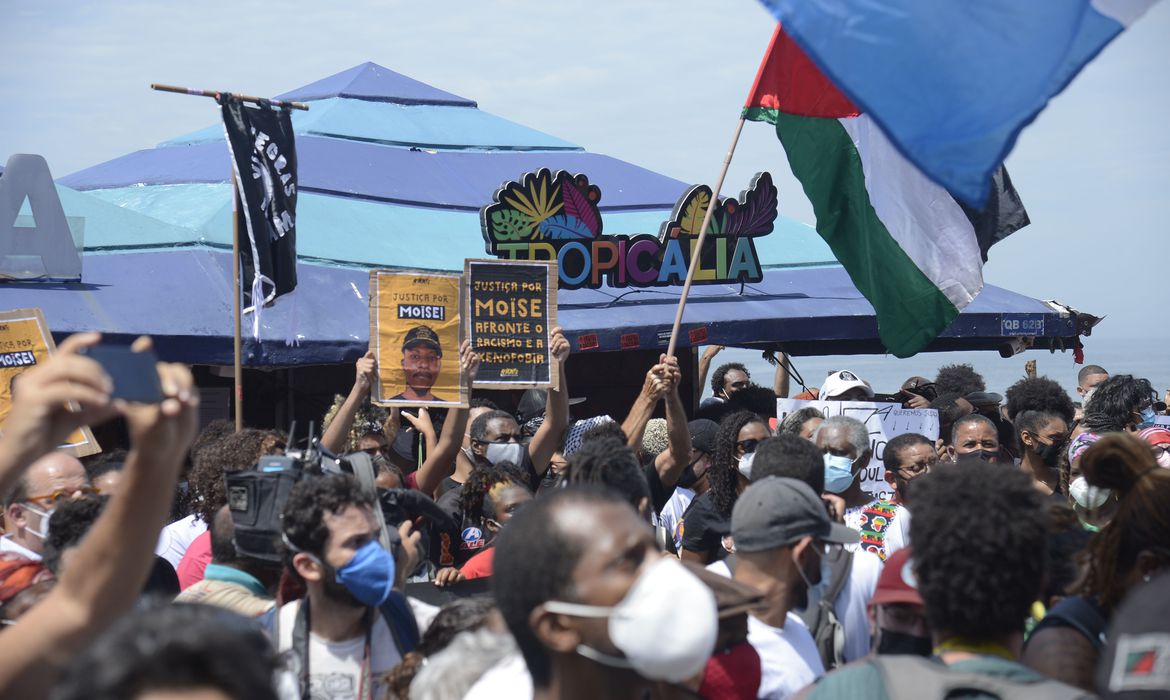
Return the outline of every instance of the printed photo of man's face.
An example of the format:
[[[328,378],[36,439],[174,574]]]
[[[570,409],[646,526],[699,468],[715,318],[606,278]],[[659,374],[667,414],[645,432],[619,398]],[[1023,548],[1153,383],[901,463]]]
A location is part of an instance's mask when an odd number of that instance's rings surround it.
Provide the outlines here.
[[[426,394],[435,383],[441,371],[441,356],[431,345],[420,343],[404,349],[402,365],[406,376],[406,385],[419,394]]]

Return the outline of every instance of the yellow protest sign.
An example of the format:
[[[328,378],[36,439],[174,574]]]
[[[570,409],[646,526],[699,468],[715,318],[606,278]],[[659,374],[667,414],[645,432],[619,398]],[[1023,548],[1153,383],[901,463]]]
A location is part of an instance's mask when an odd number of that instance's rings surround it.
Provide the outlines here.
[[[40,309],[19,309],[0,313],[0,430],[12,407],[13,390],[19,383],[19,376],[31,368],[43,363],[55,352],[56,347]],[[87,427],[73,433],[60,448],[80,457],[98,453],[102,450]]]
[[[460,274],[376,270],[370,272],[370,343],[378,362],[379,381],[374,389],[374,400],[382,405],[467,407],[468,399],[459,359],[459,349],[462,337],[460,318],[462,284]]]

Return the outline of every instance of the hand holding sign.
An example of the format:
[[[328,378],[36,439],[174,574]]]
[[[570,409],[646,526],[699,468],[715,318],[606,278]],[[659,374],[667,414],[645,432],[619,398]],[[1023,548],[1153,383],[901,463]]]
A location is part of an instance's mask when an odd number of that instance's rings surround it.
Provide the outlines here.
[[[371,349],[363,357],[359,358],[355,365],[356,375],[355,383],[360,389],[363,396],[368,395],[371,389],[377,380],[377,361],[374,353]]]
[[[463,373],[466,378],[469,387],[474,382],[479,370],[481,359],[479,355],[472,349],[470,341],[465,339],[460,346],[460,362]]]
[[[75,431],[84,426],[103,422],[118,413],[110,397],[113,389],[112,381],[96,361],[78,354],[81,349],[96,346],[101,336],[95,332],[72,335],[60,345],[56,354],[43,363],[23,373],[15,383],[12,409],[2,429],[6,451],[30,455],[35,459],[63,442]]]
[[[553,328],[550,343],[550,351],[554,358],[560,363],[565,362],[569,356],[571,347],[564,335],[561,327],[558,326]]]

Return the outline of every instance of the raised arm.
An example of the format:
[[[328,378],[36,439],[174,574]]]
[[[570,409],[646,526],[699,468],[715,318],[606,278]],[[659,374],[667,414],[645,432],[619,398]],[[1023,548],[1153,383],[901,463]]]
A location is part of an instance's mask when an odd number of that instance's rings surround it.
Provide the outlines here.
[[[42,364],[20,375],[9,415],[0,428],[0,494],[7,493],[15,484],[27,466],[65,441],[71,433],[83,426],[103,422],[117,413],[110,400],[111,380],[97,362],[78,353],[82,348],[94,346],[101,340],[97,333],[85,333],[72,336],[63,341],[55,355]]]
[[[667,390],[668,386],[662,371],[664,365],[654,365],[646,374],[643,386],[622,423],[622,430],[626,434],[628,446],[637,452],[641,449],[641,445],[646,427],[653,414],[656,404]]]
[[[655,467],[663,486],[669,490],[675,486],[690,460],[691,441],[685,409],[679,393],[679,386],[681,382],[681,372],[678,366],[677,358],[667,358],[663,354],[660,364],[655,369],[661,369],[666,387],[663,396],[665,408],[668,443],[668,449],[656,456]]]
[[[122,485],[79,546],[52,591],[0,637],[0,687],[13,697],[43,697],[48,693],[64,663],[95,640],[111,623],[131,609],[147,578],[154,561],[153,548],[170,509],[171,496],[182,464],[197,427],[199,395],[186,366],[159,364],[159,375],[166,399],[160,404],[126,404],[118,400],[114,405],[126,418],[132,444],[123,469]],[[135,349],[147,348],[149,341],[141,338]]]
[[[705,390],[709,368],[712,360],[725,347],[721,345],[712,345],[706,347],[699,360],[697,390],[700,397]]]
[[[776,354],[777,363],[774,378],[774,393],[779,398],[788,398],[790,387],[790,374],[788,370],[788,359],[786,353],[778,352]]]
[[[557,450],[568,421],[568,384],[566,376],[566,362],[570,352],[570,346],[560,327],[555,327],[552,332],[550,344],[551,354],[558,360],[558,371],[559,389],[548,389],[546,403],[545,420],[538,429],[529,445],[529,456],[537,474],[543,476],[547,469],[553,454]]]
[[[428,449],[427,458],[416,474],[416,484],[419,491],[431,497],[443,480],[454,472],[457,456],[468,421],[469,409],[457,408],[449,411],[438,440],[433,449]],[[460,348],[460,361],[463,374],[466,378],[470,400],[471,385],[477,374],[481,359],[471,348],[469,341],[464,340]]]
[[[348,395],[330,423],[326,428],[321,439],[321,445],[335,454],[341,454],[347,447],[347,439],[358,411],[363,403],[368,400],[373,384],[377,379],[377,363],[373,350],[369,351],[355,363],[356,374],[355,381]]]

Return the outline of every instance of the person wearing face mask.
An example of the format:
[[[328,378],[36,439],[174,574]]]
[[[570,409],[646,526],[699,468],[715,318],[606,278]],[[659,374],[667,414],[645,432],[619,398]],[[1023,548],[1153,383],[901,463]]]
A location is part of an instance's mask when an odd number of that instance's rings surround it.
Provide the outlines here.
[[[705,419],[697,419],[688,423],[688,431],[691,437],[690,459],[670,499],[660,513],[660,522],[672,536],[676,552],[681,548],[683,531],[682,524],[684,514],[693,500],[710,489],[708,474],[715,451],[715,440],[719,425],[713,421]]]
[[[1156,462],[1160,467],[1170,469],[1170,429],[1163,427],[1152,427],[1141,430],[1139,434],[1139,438],[1148,443],[1151,447],[1154,453]]]
[[[8,531],[0,540],[0,551],[12,552],[39,562],[44,552],[44,541],[48,533],[49,521],[56,504],[61,500],[94,493],[83,465],[75,458],[63,452],[53,451],[34,461],[5,498],[5,521]]]
[[[989,419],[982,415],[975,413],[961,418],[954,423],[952,428],[951,443],[948,449],[951,459],[956,462],[965,457],[975,457],[986,462],[999,462],[1000,444],[996,425]]]
[[[298,688],[300,698],[318,697],[322,693],[334,697],[384,697],[389,673],[418,641],[418,630],[400,586],[405,576],[417,562],[415,551],[419,537],[406,522],[398,530],[397,558],[380,544],[381,529],[374,512],[375,501],[351,475],[336,474],[307,478],[293,487],[281,516],[286,568],[308,590],[305,598],[282,605],[277,616],[277,648],[287,658],[285,683]]]
[[[1069,427],[1064,418],[1055,413],[1033,410],[1024,410],[1015,417],[1014,423],[1017,439],[1022,448],[1019,467],[1031,476],[1036,487],[1046,496],[1053,496],[1063,501],[1063,496],[1060,491],[1060,481],[1059,466],[1063,448],[1067,439]]]
[[[440,569],[435,576],[435,585],[444,586],[465,579],[486,577],[491,575],[494,552],[494,540],[515,512],[532,500],[532,493],[523,482],[524,476],[517,466],[508,462],[477,469],[461,488],[462,513],[459,521],[462,533],[468,533],[463,541],[474,540],[478,548],[459,569],[451,567]]]
[[[786,699],[824,674],[824,667],[815,643],[803,621],[793,610],[807,607],[809,590],[821,580],[822,558],[833,558],[843,545],[858,543],[857,532],[830,520],[819,495],[805,483],[795,479],[771,476],[752,483],[737,501],[732,515],[731,528],[735,549],[734,557],[714,566],[726,568],[736,581],[763,591],[765,607],[751,612],[748,621],[748,640],[760,656],[761,680],[758,698],[777,700]]]
[[[858,520],[863,509],[876,499],[861,488],[861,476],[869,465],[872,455],[868,432],[863,423],[849,416],[834,416],[825,420],[814,434],[814,443],[823,451],[825,470],[825,491],[839,496],[845,500],[845,523],[858,530],[861,525]]]
[[[643,518],[620,496],[610,490],[586,485],[571,485],[541,497],[516,515],[497,541],[492,588],[501,613],[522,654],[536,697],[552,700],[607,698],[615,700],[641,700],[654,684],[698,686],[719,634],[717,604],[713,591],[679,561],[658,555],[652,533]],[[518,679],[512,687],[525,687],[524,679]]]
[[[725,417],[720,423],[716,438],[715,454],[711,465],[706,473],[710,487],[708,491],[695,498],[683,516],[680,557],[698,564],[705,565],[724,557],[729,551],[723,537],[728,533],[732,510],[737,498],[750,481],[751,467],[756,446],[770,436],[767,425],[760,416],[749,411],[740,411]]]

